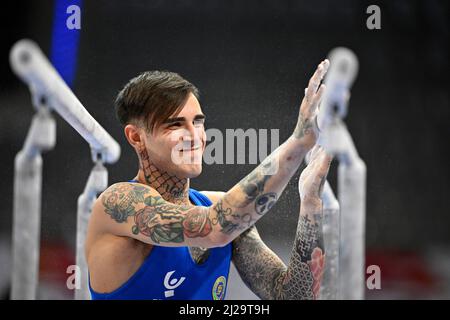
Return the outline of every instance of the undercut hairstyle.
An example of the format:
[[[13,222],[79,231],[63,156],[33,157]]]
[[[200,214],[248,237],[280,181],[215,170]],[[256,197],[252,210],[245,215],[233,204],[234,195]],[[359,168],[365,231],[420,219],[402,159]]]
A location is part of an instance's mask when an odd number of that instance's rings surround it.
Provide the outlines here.
[[[142,125],[150,132],[159,126],[172,115],[178,115],[185,103],[191,93],[199,100],[199,92],[196,87],[177,73],[166,71],[147,71],[130,80],[118,94],[115,101],[116,116],[122,126],[129,124]]]

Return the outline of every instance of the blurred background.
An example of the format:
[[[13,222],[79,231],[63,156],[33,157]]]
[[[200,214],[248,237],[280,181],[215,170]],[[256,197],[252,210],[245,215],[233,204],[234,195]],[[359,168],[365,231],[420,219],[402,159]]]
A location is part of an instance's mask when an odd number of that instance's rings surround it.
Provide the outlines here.
[[[336,46],[345,46],[354,51],[359,58],[360,70],[352,91],[348,115],[345,120],[360,155],[367,165],[366,265],[380,265],[382,290],[367,290],[366,299],[450,299],[450,212],[448,203],[450,187],[449,150],[450,124],[448,65],[448,2],[444,0],[414,1],[301,0],[279,1],[258,0],[240,1],[236,0],[66,1],[19,1],[11,1],[1,9],[0,82],[1,213],[0,218],[0,298],[8,299],[10,272],[14,157],[22,146],[33,114],[29,90],[11,71],[8,58],[10,48],[17,40],[27,37],[37,42],[46,55],[68,72],[66,79],[76,95],[93,117],[122,145],[122,156],[118,163],[108,166],[110,184],[132,178],[138,169],[136,156],[125,140],[114,114],[113,103],[116,94],[129,79],[146,70],[163,69],[177,72],[195,84],[201,92],[201,105],[207,117],[207,128],[228,129],[280,129],[280,143],[292,133],[305,86],[316,66]],[[57,143],[55,149],[44,155],[39,299],[71,299],[74,293],[66,288],[66,266],[75,263],[76,205],[92,166],[89,147],[69,125],[57,116]],[[287,263],[294,238],[298,216],[297,173],[272,211],[258,222],[257,226],[264,241]],[[191,187],[200,190],[227,190],[253,169],[255,165],[215,165],[205,165],[201,176],[191,181]],[[66,14],[65,9],[73,3],[81,6],[81,29],[71,41],[76,45],[64,47],[64,38],[57,36],[55,17]],[[233,267],[226,299],[250,299],[257,298],[245,287]],[[381,30],[368,30],[366,9],[371,3],[381,7]],[[336,187],[336,162],[328,180]]]

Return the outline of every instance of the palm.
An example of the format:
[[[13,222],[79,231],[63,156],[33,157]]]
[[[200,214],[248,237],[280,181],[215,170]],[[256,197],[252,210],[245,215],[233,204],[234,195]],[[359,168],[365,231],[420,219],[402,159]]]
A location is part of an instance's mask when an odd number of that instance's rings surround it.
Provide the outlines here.
[[[318,106],[321,100],[325,87],[321,82],[327,71],[329,66],[329,60],[325,60],[320,63],[308,84],[308,88],[305,89],[305,95],[302,101],[298,121],[293,136],[302,141],[304,145],[310,148],[316,143],[319,133],[319,129],[317,125],[317,120]]]
[[[332,157],[327,154],[323,148],[316,145],[311,151],[310,161],[308,165],[303,171],[300,176],[298,185],[300,196],[302,200],[306,198],[320,198],[324,182],[325,182],[326,178],[332,158]]]

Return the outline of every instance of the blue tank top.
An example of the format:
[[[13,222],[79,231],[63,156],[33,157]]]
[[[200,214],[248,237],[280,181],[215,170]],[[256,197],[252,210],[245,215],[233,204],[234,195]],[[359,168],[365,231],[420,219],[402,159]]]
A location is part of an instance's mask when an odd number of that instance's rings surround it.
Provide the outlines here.
[[[138,270],[122,286],[110,293],[97,293],[91,287],[89,281],[89,289],[93,300],[143,300],[147,299],[180,300],[223,300],[226,293],[231,257],[231,243],[223,247],[209,248],[210,252],[206,261],[199,265],[192,260],[188,247],[166,247],[154,245],[149,255]],[[209,206],[213,203],[204,195],[193,189],[189,189],[189,197],[191,202],[198,206]]]

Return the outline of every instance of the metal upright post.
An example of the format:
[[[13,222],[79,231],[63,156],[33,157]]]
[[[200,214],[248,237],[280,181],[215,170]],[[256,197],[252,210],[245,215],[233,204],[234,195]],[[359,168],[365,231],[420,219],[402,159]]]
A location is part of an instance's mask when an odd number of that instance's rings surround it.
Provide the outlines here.
[[[13,214],[12,257],[12,275],[11,300],[28,300],[36,298],[38,284],[39,268],[40,236],[41,206],[42,172],[42,161],[41,152],[54,148],[56,140],[56,123],[46,106],[40,106],[33,119],[23,149],[16,155],[15,162],[14,189]]]
[[[340,206],[327,180],[324,186],[322,197],[323,207],[323,221],[322,225],[325,254],[325,266],[321,285],[320,298],[322,300],[336,300],[338,296],[339,282],[339,256],[340,226]]]
[[[88,285],[88,271],[85,253],[85,245],[88,223],[93,205],[96,199],[98,193],[106,189],[108,178],[108,173],[101,160],[97,160],[90,174],[83,193],[78,197],[77,222],[77,232],[76,263],[78,267],[79,275],[79,281],[80,287],[75,289],[75,300],[86,300],[90,299],[90,295]]]
[[[318,143],[324,147],[328,153],[333,154],[339,162],[338,169],[338,197],[340,209],[340,218],[332,223],[324,224],[324,238],[329,234],[340,234],[339,247],[339,277],[333,280],[338,282],[338,299],[364,299],[365,231],[365,196],[366,184],[365,180],[366,172],[365,164],[358,154],[349,132],[342,119],[346,116],[351,87],[356,77],[358,70],[358,61],[356,55],[350,50],[346,48],[336,48],[329,53],[330,68],[324,82],[327,87],[322,102],[318,122],[321,133]],[[327,221],[326,209],[324,205],[324,214]],[[328,226],[335,230],[327,230]],[[330,281],[323,284],[330,285]],[[326,252],[326,262],[328,257]]]
[[[10,62],[12,70],[27,84],[31,92],[33,104],[37,107],[38,112],[34,117],[23,148],[16,156],[15,167],[13,229],[13,247],[12,284],[11,295],[12,299],[35,299],[38,283],[41,190],[42,180],[42,161],[41,152],[53,148],[56,138],[56,126],[50,110],[58,113],[88,142],[93,152],[96,164],[89,177],[85,190],[78,200],[77,262],[82,269],[82,289],[75,294],[80,298],[86,297],[87,288],[86,263],[84,257],[84,242],[86,234],[87,222],[96,193],[106,188],[107,180],[107,173],[102,162],[115,163],[120,158],[120,146],[110,135],[89,113],[62,79],[36,44],[30,40],[24,39],[17,42],[10,51]],[[101,154],[101,161],[97,159],[97,154]]]

